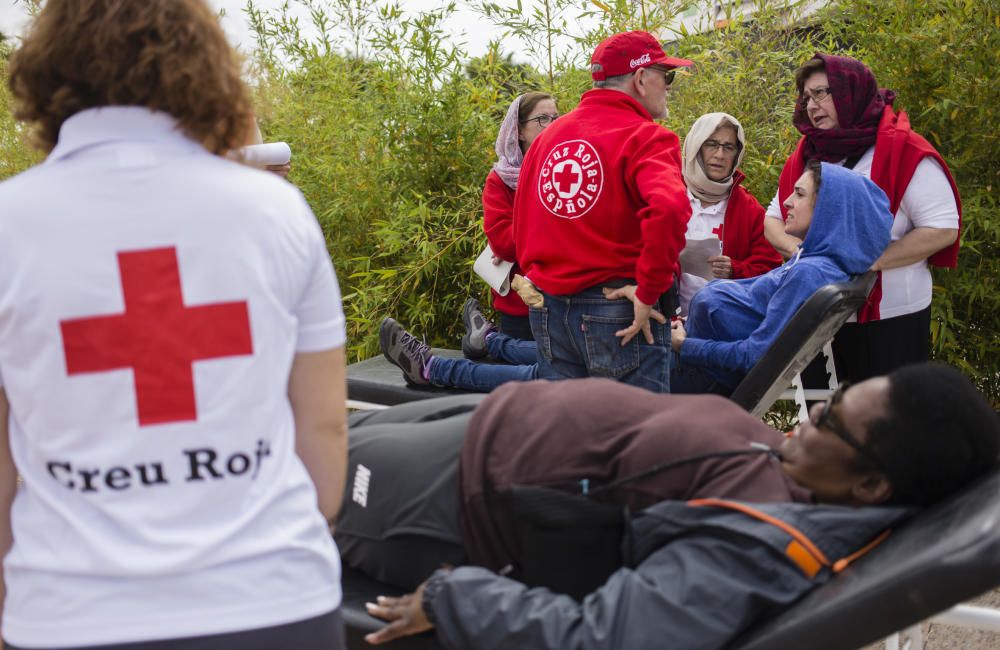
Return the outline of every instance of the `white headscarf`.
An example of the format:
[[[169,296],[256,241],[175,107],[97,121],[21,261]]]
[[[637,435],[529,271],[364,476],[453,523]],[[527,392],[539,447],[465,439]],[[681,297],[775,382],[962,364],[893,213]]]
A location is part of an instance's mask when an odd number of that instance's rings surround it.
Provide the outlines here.
[[[518,178],[523,160],[523,153],[520,146],[519,135],[519,109],[523,94],[513,100],[500,127],[495,146],[498,159],[493,168],[504,183],[513,190],[516,190]]]
[[[683,177],[690,192],[701,201],[715,203],[728,198],[733,186],[733,174],[742,161],[745,151],[745,134],[742,126],[736,118],[726,113],[716,112],[703,115],[695,121],[683,143],[682,155],[683,161]],[[721,181],[712,181],[705,173],[700,151],[704,142],[722,125],[729,125],[735,127],[739,144],[739,149],[731,174]]]

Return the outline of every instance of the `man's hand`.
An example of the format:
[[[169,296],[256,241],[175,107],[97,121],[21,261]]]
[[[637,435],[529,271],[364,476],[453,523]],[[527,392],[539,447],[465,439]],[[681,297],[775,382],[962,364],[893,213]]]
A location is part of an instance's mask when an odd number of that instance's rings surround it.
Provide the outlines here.
[[[376,603],[366,603],[366,611],[373,616],[390,622],[390,624],[375,632],[365,636],[365,641],[373,645],[382,644],[401,637],[418,634],[433,628],[422,609],[422,602],[424,587],[426,583],[422,583],[414,593],[395,598],[379,596]]]
[[[653,344],[654,340],[649,322],[650,317],[661,324],[665,324],[667,320],[665,316],[656,310],[652,309],[651,305],[644,304],[636,296],[636,285],[626,285],[617,289],[604,288],[605,299],[612,300],[626,298],[633,302],[634,312],[634,319],[631,325],[627,328],[616,332],[616,336],[623,337],[621,345],[625,347],[641,330],[648,344]]]
[[[682,345],[686,337],[686,331],[684,327],[682,319],[677,319],[671,322],[671,346],[674,352],[679,352]]]
[[[732,261],[730,257],[722,255],[709,257],[707,261],[711,263],[712,267],[712,273],[715,278],[727,279],[732,277]]]

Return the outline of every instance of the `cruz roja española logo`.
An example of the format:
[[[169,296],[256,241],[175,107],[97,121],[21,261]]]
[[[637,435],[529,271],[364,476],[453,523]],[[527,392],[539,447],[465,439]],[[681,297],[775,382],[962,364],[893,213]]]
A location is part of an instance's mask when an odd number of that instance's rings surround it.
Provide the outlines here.
[[[600,159],[594,147],[586,140],[571,140],[557,145],[552,149],[542,166],[538,184],[539,199],[551,213],[562,218],[575,219],[584,215],[593,207],[600,195],[603,185],[603,170]]]

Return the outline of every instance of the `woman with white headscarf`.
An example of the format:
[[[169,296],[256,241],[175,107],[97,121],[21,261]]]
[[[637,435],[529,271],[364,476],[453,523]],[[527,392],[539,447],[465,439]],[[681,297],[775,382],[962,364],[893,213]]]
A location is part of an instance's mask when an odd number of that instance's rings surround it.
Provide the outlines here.
[[[721,255],[709,256],[711,278],[687,272],[691,262],[684,259],[689,255],[681,254],[682,276],[680,287],[682,309],[685,313],[691,298],[709,279],[738,279],[758,276],[780,265],[783,259],[765,238],[763,229],[764,209],[754,196],[740,185],[745,176],[737,169],[745,152],[745,136],[743,128],[736,118],[726,113],[716,112],[702,115],[692,126],[683,144],[683,172],[692,209],[686,237],[689,242],[717,237],[721,242]]]
[[[513,99],[498,133],[495,147],[498,159],[486,180],[482,198],[484,214],[484,231],[497,264],[504,260],[515,262],[510,276],[521,272],[516,262],[512,229],[513,203],[524,153],[542,130],[558,117],[555,101],[551,95],[539,92],[530,92]],[[516,292],[512,291],[503,296],[493,290],[493,306],[499,316],[499,329],[510,336],[521,339],[533,340],[528,322],[528,309]],[[478,301],[469,300],[462,316],[467,320],[480,314],[469,315],[469,311],[478,311]]]

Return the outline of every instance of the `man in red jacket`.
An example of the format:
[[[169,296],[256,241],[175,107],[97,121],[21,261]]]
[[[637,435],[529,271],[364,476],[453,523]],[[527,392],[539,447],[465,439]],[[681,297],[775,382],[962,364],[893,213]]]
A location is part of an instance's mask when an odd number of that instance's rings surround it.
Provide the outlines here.
[[[666,98],[677,67],[692,65],[690,61],[667,56],[658,41],[647,32],[635,31],[613,35],[597,46],[591,61],[595,88],[584,94],[578,107],[547,128],[528,151],[521,172],[522,185],[515,198],[513,228],[518,261],[545,300],[542,307],[530,310],[531,325],[539,344],[539,377],[546,378],[605,376],[663,393],[669,389],[670,337],[662,311],[671,310],[672,300],[660,300],[673,286],[679,253],[684,246],[686,226],[691,210],[682,178],[678,136],[653,121],[667,116]]]

